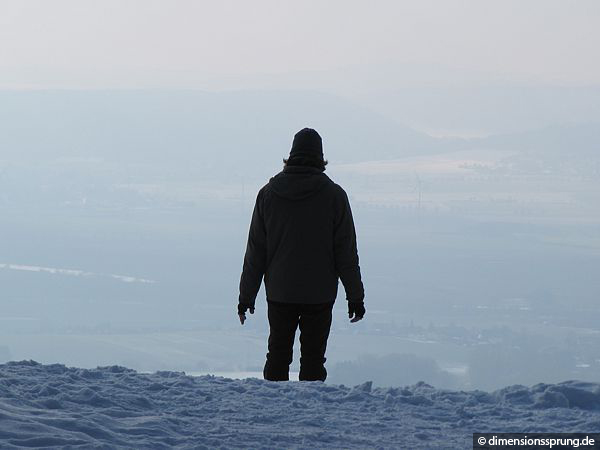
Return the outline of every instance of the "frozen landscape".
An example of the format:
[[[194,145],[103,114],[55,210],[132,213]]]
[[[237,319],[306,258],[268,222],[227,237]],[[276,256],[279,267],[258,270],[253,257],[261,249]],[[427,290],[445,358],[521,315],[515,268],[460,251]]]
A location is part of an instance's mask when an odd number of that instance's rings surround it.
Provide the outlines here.
[[[9,362],[0,367],[0,447],[99,448],[470,448],[472,432],[600,432],[600,309],[598,305],[600,249],[600,162],[596,149],[600,143],[600,126],[550,127],[539,132],[454,141],[417,136],[392,123],[382,136],[396,136],[403,145],[381,141],[375,154],[360,155],[360,127],[348,147],[327,115],[314,121],[320,128],[332,130],[329,174],[351,192],[367,295],[367,318],[357,324],[348,324],[341,285],[328,344],[328,383],[268,383],[260,379],[268,332],[264,294],[260,292],[255,313],[242,328],[235,313],[240,268],[255,192],[279,168],[288,143],[283,133],[263,148],[260,140],[273,129],[295,129],[295,119],[276,125],[268,119],[247,129],[220,129],[214,124],[166,120],[179,110],[193,110],[201,117],[217,107],[237,125],[259,104],[271,118],[277,101],[306,109],[317,99],[338,119],[351,105],[329,97],[288,94],[241,93],[206,96],[198,93],[55,93],[0,94],[11,121],[0,123],[0,143],[7,151],[0,162],[1,249],[0,256],[0,361],[36,360],[42,364]],[[72,144],[71,135],[13,136],[31,103],[44,112],[35,129],[54,119],[48,130],[70,129],[72,117],[79,117],[91,134]],[[96,115],[114,116],[102,106],[109,96],[112,104],[131,105],[121,120],[110,120],[106,129],[96,125]],[[124,142],[132,136],[140,140],[122,147],[108,142],[79,154],[62,149],[84,148],[118,132]],[[234,149],[244,148],[237,135],[252,140],[250,146],[265,149],[259,159]],[[180,145],[164,155],[160,134],[180,136]],[[376,124],[378,118],[355,111],[341,122],[348,123],[356,115]],[[206,153],[184,149],[209,148],[217,141],[225,151]],[[61,151],[36,152],[50,141]],[[160,133],[147,124],[166,123]],[[64,105],[72,116],[58,113]],[[297,356],[290,370],[297,372]]]
[[[600,432],[600,384],[570,381],[556,384],[538,384],[531,387],[516,385],[491,392],[439,390],[425,383],[393,388],[373,388],[370,382],[352,387],[311,382],[270,382],[254,378],[238,380],[211,376],[192,377],[180,372],[167,371],[144,374],[119,366],[112,366],[89,369],[68,368],[63,365],[44,365],[31,361],[0,364],[0,446],[5,449],[26,447],[111,448],[207,448],[367,448],[462,449],[472,447],[472,432]]]

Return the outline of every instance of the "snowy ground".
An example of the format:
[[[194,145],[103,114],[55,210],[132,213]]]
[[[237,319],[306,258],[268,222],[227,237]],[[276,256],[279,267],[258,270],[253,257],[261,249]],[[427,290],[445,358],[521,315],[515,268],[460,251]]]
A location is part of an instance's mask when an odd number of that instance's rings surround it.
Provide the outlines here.
[[[422,383],[402,388],[371,388],[369,382],[352,388],[313,382],[274,383],[254,378],[239,380],[210,376],[191,377],[179,372],[140,373],[118,366],[105,367],[92,370],[25,362],[14,362],[0,365],[0,448],[38,447],[99,448],[361,448],[462,449],[472,447],[472,432],[600,432],[600,385],[572,381],[554,385],[540,384],[532,387],[512,386],[490,393],[479,391],[442,391]]]

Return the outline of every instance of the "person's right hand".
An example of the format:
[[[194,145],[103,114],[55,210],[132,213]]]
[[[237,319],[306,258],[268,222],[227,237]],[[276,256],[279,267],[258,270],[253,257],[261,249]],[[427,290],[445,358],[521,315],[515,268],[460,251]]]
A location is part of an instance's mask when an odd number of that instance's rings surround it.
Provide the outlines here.
[[[254,314],[254,306],[247,305],[245,304],[239,303],[238,306],[238,317],[240,321],[241,325],[243,325],[246,319],[246,314],[245,314],[249,309],[250,314]]]
[[[366,312],[366,310],[364,306],[364,302],[356,302],[348,301],[348,313],[351,323],[354,323],[360,320],[362,320]]]

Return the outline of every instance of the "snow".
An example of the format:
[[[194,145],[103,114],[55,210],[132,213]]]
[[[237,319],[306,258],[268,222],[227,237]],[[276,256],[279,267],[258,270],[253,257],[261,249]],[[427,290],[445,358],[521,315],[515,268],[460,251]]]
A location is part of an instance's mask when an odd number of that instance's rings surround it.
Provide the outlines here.
[[[209,375],[194,377],[178,372],[139,373],[120,366],[100,367],[96,369],[67,368],[63,364],[43,365],[33,361],[0,364],[0,449],[26,447],[113,448],[393,448],[433,449],[472,448],[472,432],[600,432],[600,384],[569,381],[557,384],[540,384],[530,387],[515,385],[493,392],[440,390],[423,383],[405,387],[373,388],[370,382],[352,387],[325,384],[320,382],[270,382],[255,378],[237,380]]]
[[[48,273],[54,275],[81,276],[87,277],[91,276],[108,277],[127,283],[147,283],[152,284],[157,282],[151,279],[135,277],[127,275],[96,273],[78,269],[71,269],[48,267],[29,265],[5,263],[0,263],[0,269],[4,269],[22,271],[44,273]]]

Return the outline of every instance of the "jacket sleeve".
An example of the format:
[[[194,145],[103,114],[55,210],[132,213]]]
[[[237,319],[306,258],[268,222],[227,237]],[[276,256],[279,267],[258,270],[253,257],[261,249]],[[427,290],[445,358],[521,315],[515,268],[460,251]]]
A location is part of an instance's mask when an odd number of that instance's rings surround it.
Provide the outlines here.
[[[361,277],[355,229],[349,201],[346,193],[340,187],[340,193],[336,202],[336,216],[334,226],[334,250],[336,271],[341,280],[346,292],[346,297],[348,301],[360,302],[364,300],[364,289]]]
[[[267,252],[266,245],[266,232],[262,207],[262,189],[258,194],[252,216],[243,264],[243,269],[240,282],[240,287],[239,302],[247,305],[254,306],[256,297],[259,290],[266,267]]]

